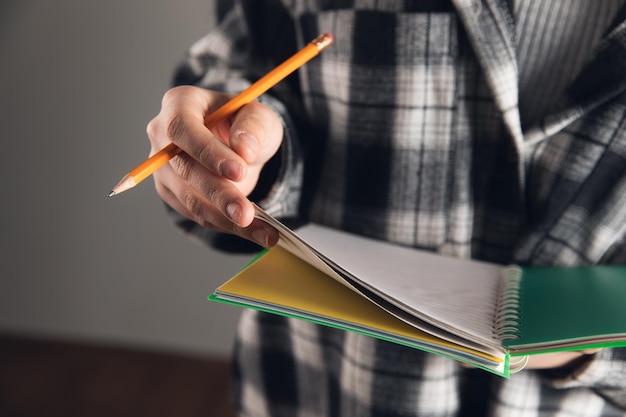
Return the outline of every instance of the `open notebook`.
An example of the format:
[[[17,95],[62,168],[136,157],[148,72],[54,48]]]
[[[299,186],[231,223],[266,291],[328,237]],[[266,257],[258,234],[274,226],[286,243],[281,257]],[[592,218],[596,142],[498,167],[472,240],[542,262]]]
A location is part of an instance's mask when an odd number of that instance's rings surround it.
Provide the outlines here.
[[[556,267],[531,267],[507,266],[444,256],[362,237],[313,224],[292,231],[259,208],[256,215],[280,230],[279,245],[263,252],[241,271],[210,295],[209,299],[284,315],[356,332],[446,356],[506,377],[523,367],[525,355],[597,347],[626,346],[626,266]]]

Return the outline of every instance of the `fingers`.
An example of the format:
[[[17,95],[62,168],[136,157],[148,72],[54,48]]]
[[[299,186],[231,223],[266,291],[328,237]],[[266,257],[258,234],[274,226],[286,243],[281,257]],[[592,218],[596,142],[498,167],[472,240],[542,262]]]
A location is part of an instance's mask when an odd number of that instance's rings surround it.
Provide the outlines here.
[[[597,348],[589,349],[578,351],[558,352],[530,355],[524,369],[546,369],[563,367],[576,361],[584,357],[592,356],[602,349]],[[459,362],[462,368],[474,368],[474,366],[465,363]]]
[[[219,123],[210,130],[204,124],[204,117],[230,99],[227,95],[187,86],[174,88],[164,95],[160,113],[146,126],[153,153],[172,142],[184,151],[153,175],[157,192],[162,199],[178,212],[204,226],[225,232],[236,234],[265,246],[270,246],[276,243],[278,236],[275,230],[263,222],[254,220],[254,207],[246,197],[255,188],[261,168],[277,150],[282,139],[282,125],[277,115],[264,105],[257,103],[244,106],[236,115]]]
[[[208,200],[203,201],[203,196],[190,187],[176,175],[170,167],[163,167],[164,172],[159,175],[172,175],[172,181],[160,181],[156,183],[159,195],[174,209],[184,216],[193,220],[202,226],[226,233],[235,234],[257,243],[262,246],[267,247],[275,245],[278,240],[278,232],[272,227],[260,220],[254,219],[249,226],[244,228],[239,226],[222,215],[221,211]]]
[[[172,189],[185,207],[197,217],[197,221],[202,222],[202,216],[205,216],[216,208],[232,222],[241,227],[245,227],[251,223],[254,215],[254,211],[250,203],[236,186],[230,181],[222,176],[214,174],[185,153],[172,160],[170,165],[176,174],[176,183],[177,187]]]
[[[275,154],[280,145],[283,133],[283,129],[280,120],[271,109],[264,105],[259,103],[251,103],[245,106],[236,114],[229,132],[230,143],[230,147],[249,164],[262,165]]]
[[[239,181],[245,174],[246,165],[242,158],[228,146],[228,139],[222,140],[211,132],[204,124],[204,117],[227,101],[229,97],[223,94],[208,91],[194,87],[184,86],[169,90],[163,97],[161,113],[148,124],[148,135],[155,146],[154,152],[171,142],[175,144],[195,160],[215,174],[234,181]],[[224,131],[223,125],[229,123],[225,121],[214,129]]]
[[[542,369],[555,368],[565,366],[583,357],[592,355],[598,352],[601,349],[590,349],[581,351],[561,352],[549,353],[529,356],[529,360],[525,368],[526,369]]]

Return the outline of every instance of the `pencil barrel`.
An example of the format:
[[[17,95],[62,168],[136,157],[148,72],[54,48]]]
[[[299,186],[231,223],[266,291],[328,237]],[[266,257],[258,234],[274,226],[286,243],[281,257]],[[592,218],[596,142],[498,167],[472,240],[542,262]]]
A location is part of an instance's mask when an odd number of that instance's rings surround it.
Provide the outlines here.
[[[149,176],[155,171],[166,163],[175,156],[182,152],[181,149],[172,143],[168,145],[139,165],[129,173],[134,179],[137,184],[139,183]]]

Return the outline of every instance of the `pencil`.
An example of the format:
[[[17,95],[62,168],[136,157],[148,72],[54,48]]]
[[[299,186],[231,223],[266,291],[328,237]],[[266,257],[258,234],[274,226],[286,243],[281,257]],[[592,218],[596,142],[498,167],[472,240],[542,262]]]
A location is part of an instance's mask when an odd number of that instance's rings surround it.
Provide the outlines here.
[[[334,41],[331,34],[325,33],[316,38],[292,56],[212,113],[204,119],[204,123],[207,128],[213,127],[222,120],[230,116],[246,104],[250,103],[317,55]],[[171,143],[147,159],[124,176],[109,194],[110,198],[135,186],[145,179],[175,156],[183,151],[175,145]]]

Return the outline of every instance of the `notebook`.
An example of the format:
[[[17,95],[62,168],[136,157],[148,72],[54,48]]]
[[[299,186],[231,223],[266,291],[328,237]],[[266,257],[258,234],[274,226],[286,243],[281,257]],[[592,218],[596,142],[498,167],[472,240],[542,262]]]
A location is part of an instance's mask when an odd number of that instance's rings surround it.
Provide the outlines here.
[[[210,300],[256,309],[359,333],[448,357],[505,377],[522,368],[528,355],[589,348],[626,346],[626,266],[534,267],[509,266],[445,256],[351,234],[315,224],[308,224],[293,231],[257,207],[257,216],[277,228],[281,234],[278,245],[261,253],[237,274],[209,295]]]

